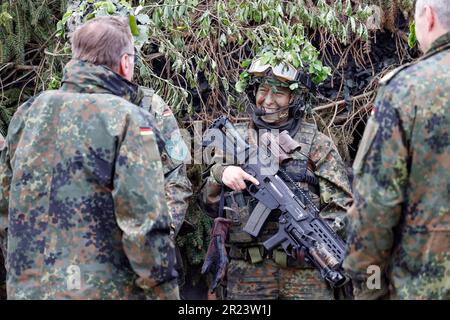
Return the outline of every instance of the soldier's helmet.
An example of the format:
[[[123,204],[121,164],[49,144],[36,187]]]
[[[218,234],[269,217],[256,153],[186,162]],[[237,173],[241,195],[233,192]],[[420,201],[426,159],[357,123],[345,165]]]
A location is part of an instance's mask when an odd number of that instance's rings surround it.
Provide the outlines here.
[[[276,129],[280,129],[279,124],[278,126],[266,123],[261,118],[265,114],[256,108],[256,93],[258,88],[261,83],[268,83],[274,86],[286,87],[290,89],[293,95],[293,99],[289,106],[289,112],[286,120],[287,124],[283,124],[284,129],[295,126],[304,115],[309,105],[311,94],[316,90],[309,74],[300,69],[295,68],[292,64],[283,61],[276,65],[272,65],[268,63],[262,63],[260,58],[252,60],[252,63],[247,71],[250,76],[245,91],[246,99],[246,108],[253,121],[258,128]]]

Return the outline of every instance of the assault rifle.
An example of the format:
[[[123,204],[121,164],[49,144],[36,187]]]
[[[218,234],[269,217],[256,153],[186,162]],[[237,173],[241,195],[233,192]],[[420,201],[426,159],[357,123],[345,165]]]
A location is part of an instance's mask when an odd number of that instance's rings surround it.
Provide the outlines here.
[[[345,253],[345,244],[330,226],[319,215],[319,211],[308,197],[299,188],[295,194],[280,176],[281,171],[273,173],[268,173],[268,168],[273,161],[269,155],[265,154],[256,146],[250,145],[242,138],[228,118],[222,116],[214,121],[205,136],[203,142],[203,146],[213,146],[220,149],[225,153],[232,153],[234,157],[244,155],[244,160],[241,166],[244,171],[253,176],[259,181],[259,185],[248,183],[246,188],[250,195],[259,200],[243,230],[256,238],[271,212],[276,209],[280,210],[279,225],[278,232],[262,244],[269,252],[281,244],[287,255],[295,257],[297,250],[303,249],[305,255],[320,271],[322,277],[330,283],[332,287],[340,287],[346,283],[348,279],[341,268]]]

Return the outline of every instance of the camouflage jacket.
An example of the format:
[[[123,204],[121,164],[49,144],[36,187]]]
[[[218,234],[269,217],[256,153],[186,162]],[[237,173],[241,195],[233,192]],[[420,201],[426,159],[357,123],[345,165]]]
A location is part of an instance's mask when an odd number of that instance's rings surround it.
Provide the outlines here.
[[[139,87],[137,96],[133,102],[148,111],[153,115],[156,127],[158,128],[165,143],[165,148],[161,152],[161,157],[163,165],[165,182],[165,192],[169,211],[173,220],[173,228],[176,235],[180,229],[185,218],[188,205],[188,200],[192,193],[192,187],[187,175],[185,161],[189,155],[188,148],[184,142],[177,121],[170,108],[161,97],[155,94],[153,90],[145,87]]]
[[[61,89],[45,92],[31,99],[18,109],[10,123],[5,149],[1,152],[0,175],[0,237],[7,240],[7,287],[9,299],[133,299],[148,298],[175,299],[179,297],[174,264],[174,245],[169,236],[171,221],[164,196],[162,166],[157,145],[157,131],[148,112],[129,102],[136,98],[137,87],[107,68],[80,61],[71,61],[65,68]]]
[[[353,166],[355,174],[354,189],[355,202],[349,213],[350,223],[348,242],[348,255],[343,266],[354,278],[356,298],[367,299],[389,295],[394,299],[450,299],[450,212],[450,33],[436,41],[429,52],[417,62],[396,71],[383,80],[375,104],[374,114],[370,117]]]
[[[345,223],[346,209],[350,206],[352,201],[350,184],[346,173],[345,166],[332,140],[317,130],[315,126],[308,124],[310,131],[313,135],[310,151],[308,157],[308,166],[318,180],[319,190],[319,194],[316,203],[321,210],[321,216],[331,224],[335,223],[337,232]],[[218,215],[221,187],[221,180],[223,172],[227,164],[215,163],[211,169],[211,175],[208,179],[206,186],[203,193],[203,201],[208,214],[213,217]],[[246,124],[236,125],[237,130],[245,135],[244,131],[248,128],[248,123]],[[302,128],[295,136],[294,139],[302,144]],[[256,143],[256,138],[249,139],[249,143]],[[253,238],[254,243],[260,242],[257,238]],[[231,228],[230,234],[234,232],[234,228]],[[235,238],[231,234],[229,238]]]

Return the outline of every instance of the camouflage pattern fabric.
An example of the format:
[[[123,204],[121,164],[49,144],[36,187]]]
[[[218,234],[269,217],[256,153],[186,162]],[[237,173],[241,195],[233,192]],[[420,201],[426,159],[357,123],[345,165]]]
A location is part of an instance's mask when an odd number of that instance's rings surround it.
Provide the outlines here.
[[[274,264],[274,258],[264,257],[261,262],[253,264],[246,259],[235,259],[230,251],[230,263],[227,276],[227,291],[230,299],[329,299],[333,297],[333,292],[312,265],[305,263],[292,266],[284,266],[280,264]],[[309,156],[311,169],[319,181],[321,216],[331,224],[339,225],[338,231],[344,229],[346,210],[351,204],[351,190],[344,164],[332,140],[315,129]],[[226,165],[215,163],[211,170],[211,175],[208,179],[202,195],[208,215],[212,217],[217,216],[220,197],[221,176]],[[252,237],[243,231],[246,221],[242,221],[238,226],[231,226],[229,238],[241,243],[244,248],[255,246],[261,247],[262,239]],[[269,217],[270,222],[260,231],[267,238],[276,232],[278,223],[276,218]],[[237,130],[245,137],[245,130],[249,127],[248,123],[236,125]],[[301,143],[302,138],[298,133],[293,139]],[[254,144],[257,138],[250,136],[249,142]],[[232,247],[241,247],[241,244],[232,244]],[[246,204],[251,197],[247,194],[246,199]]]
[[[151,113],[154,117],[154,121],[156,126],[160,132],[165,144],[165,148],[161,152],[161,157],[163,165],[165,182],[165,192],[169,211],[173,220],[173,228],[176,236],[180,230],[185,218],[188,205],[189,198],[192,194],[192,186],[187,176],[185,161],[189,155],[187,146],[184,142],[175,117],[170,108],[161,97],[154,93],[152,89],[139,86],[137,98],[133,102]]]
[[[348,255],[343,266],[354,277],[355,297],[359,299],[375,299],[383,296],[393,299],[450,299],[450,118],[450,33],[438,39],[427,54],[417,62],[393,73],[384,79],[376,100],[374,113],[370,118],[354,164],[354,189],[355,203],[349,212]],[[367,271],[370,265],[380,267],[381,273],[379,290],[374,287]]]
[[[10,124],[5,149],[1,152],[0,175],[0,240],[5,241],[7,235],[7,299],[175,299],[179,297],[174,264],[174,245],[169,236],[171,221],[164,196],[162,166],[157,146],[159,133],[152,122],[150,114],[130,102],[136,99],[137,87],[108,68],[80,61],[72,61],[65,67],[62,89],[45,92],[31,99],[17,110]]]
[[[282,268],[271,259],[266,259],[260,263],[255,264],[242,260],[233,259],[228,266],[227,299],[234,300],[273,300],[277,299],[294,300],[334,300],[333,292],[325,281],[318,281],[321,279],[320,272],[316,269]]]
[[[5,267],[3,254],[0,249],[0,300],[5,300],[6,298],[6,272]]]

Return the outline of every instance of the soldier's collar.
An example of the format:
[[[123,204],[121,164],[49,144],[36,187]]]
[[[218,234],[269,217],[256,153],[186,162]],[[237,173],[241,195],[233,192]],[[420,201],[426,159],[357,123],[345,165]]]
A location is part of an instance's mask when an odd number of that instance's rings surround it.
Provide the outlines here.
[[[64,69],[64,73],[62,81],[62,90],[74,91],[86,93],[107,93],[119,96],[131,102],[136,101],[139,86],[129,81],[106,66],[97,65],[81,60],[71,60]]]
[[[450,47],[450,32],[448,32],[446,33],[434,41],[429,49],[424,56],[425,57],[427,57],[441,51]]]
[[[403,65],[389,72],[384,76],[380,79],[379,84],[382,85],[386,85],[396,75],[402,70],[407,68],[412,65],[419,63],[421,61],[425,60],[434,55],[442,51],[450,48],[450,31],[437,39],[433,43],[430,49],[422,56],[416,60],[412,62]]]

